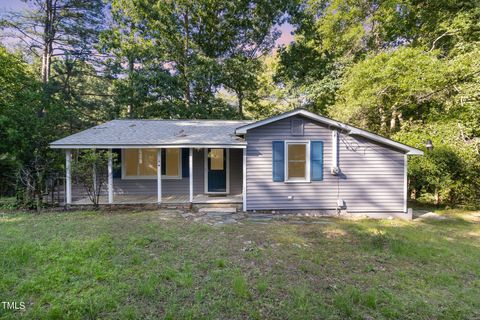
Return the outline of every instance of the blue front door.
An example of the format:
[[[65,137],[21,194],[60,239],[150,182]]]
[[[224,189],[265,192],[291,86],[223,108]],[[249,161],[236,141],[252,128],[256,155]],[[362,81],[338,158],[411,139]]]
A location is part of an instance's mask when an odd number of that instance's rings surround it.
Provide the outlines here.
[[[226,149],[213,148],[207,150],[207,178],[208,192],[215,193],[227,193],[227,172]]]

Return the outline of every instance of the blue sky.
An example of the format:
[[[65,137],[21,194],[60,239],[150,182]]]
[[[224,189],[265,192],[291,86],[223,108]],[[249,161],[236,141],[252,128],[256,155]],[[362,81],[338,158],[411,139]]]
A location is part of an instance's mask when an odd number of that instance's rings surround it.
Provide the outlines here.
[[[27,5],[23,2],[19,0],[0,0],[0,8],[2,11],[9,10],[18,10],[26,7]]]

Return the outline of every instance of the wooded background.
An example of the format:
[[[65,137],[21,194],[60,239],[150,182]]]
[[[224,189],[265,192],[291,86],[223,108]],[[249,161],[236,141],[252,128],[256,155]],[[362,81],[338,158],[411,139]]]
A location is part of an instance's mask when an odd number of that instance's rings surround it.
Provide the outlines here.
[[[18,206],[34,208],[41,205],[47,182],[52,177],[63,174],[64,154],[48,148],[50,142],[88,127],[116,118],[259,119],[299,107],[361,127],[424,150],[425,156],[409,158],[409,192],[412,198],[437,204],[480,206],[480,0],[399,0],[231,0],[129,0],[34,0],[28,1],[28,8],[1,14],[0,80],[0,195],[16,195]],[[274,45],[280,34],[278,26],[286,23],[293,27],[293,42],[279,47]],[[430,152],[424,149],[429,138],[435,147]]]

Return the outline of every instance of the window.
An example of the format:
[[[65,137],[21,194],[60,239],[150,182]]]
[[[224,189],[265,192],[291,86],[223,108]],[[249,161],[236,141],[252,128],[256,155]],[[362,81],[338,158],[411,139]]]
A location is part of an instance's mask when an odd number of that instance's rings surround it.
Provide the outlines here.
[[[286,142],[286,171],[287,181],[309,181],[309,151],[308,142]]]
[[[210,161],[210,169],[213,170],[224,170],[224,149],[211,149],[209,156],[211,160]]]
[[[180,175],[180,149],[174,148],[167,148],[165,154],[165,159],[166,157],[165,166],[165,176],[168,177],[179,177]]]
[[[147,179],[152,178],[152,179],[157,177],[157,155],[158,149],[125,149],[123,153],[123,178],[129,179],[139,179],[143,178]],[[181,178],[181,153],[179,148],[167,148],[162,153],[162,176],[166,178]]]
[[[152,176],[156,175],[157,171],[157,162],[156,164],[157,156],[156,157],[157,150],[155,149],[138,149],[138,175],[143,176]]]

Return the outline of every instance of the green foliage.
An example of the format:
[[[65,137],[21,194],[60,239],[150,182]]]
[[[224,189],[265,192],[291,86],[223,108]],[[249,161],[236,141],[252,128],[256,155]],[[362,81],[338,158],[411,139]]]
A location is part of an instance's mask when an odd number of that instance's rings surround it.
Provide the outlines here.
[[[18,204],[25,207],[39,209],[44,205],[43,198],[46,188],[59,177],[63,162],[58,153],[49,148],[49,143],[57,139],[93,123],[104,120],[110,115],[109,100],[103,100],[98,97],[108,97],[108,78],[98,77],[99,64],[93,44],[97,42],[99,30],[103,27],[104,2],[97,0],[84,2],[66,0],[59,1],[44,0],[40,1],[29,1],[29,6],[24,10],[2,14],[0,18],[0,26],[8,44],[14,43],[13,39],[20,39],[23,56],[11,54],[1,46],[0,53],[3,72],[0,76],[3,89],[10,92],[1,103],[0,116],[0,133],[2,140],[0,147],[0,166],[8,166],[0,178],[5,189],[0,189],[1,194],[9,194],[16,193]]]
[[[341,59],[334,59],[334,56],[328,53],[321,52],[317,46],[310,42],[303,42],[301,37],[299,41],[294,43],[287,47],[280,50],[280,63],[274,78],[276,82],[280,83],[288,89],[290,95],[301,97],[300,99],[302,106],[314,112],[325,114],[328,106],[332,105],[335,101],[335,95],[340,84],[341,76],[345,67],[349,62],[349,58]]]
[[[0,133],[2,140],[0,147],[0,165],[2,169],[2,180],[7,189],[0,191],[11,194],[16,191],[19,204],[31,208],[40,208],[42,204],[42,197],[45,185],[49,176],[60,168],[58,160],[58,153],[48,148],[48,144],[62,135],[63,130],[61,126],[65,121],[66,115],[62,106],[54,104],[43,105],[43,93],[41,84],[36,80],[30,67],[18,56],[8,53],[4,48],[0,48],[0,62],[3,66],[0,77],[1,89],[5,94],[5,100],[1,101],[0,116]],[[38,117],[38,112],[41,108],[46,111],[42,117]]]
[[[258,87],[255,93],[255,99],[247,100],[245,109],[247,117],[252,119],[259,120],[288,111],[299,105],[300,101],[300,97],[292,91],[277,84],[275,77],[279,67],[279,56],[274,54],[273,54],[262,59],[258,71],[257,78]]]
[[[79,184],[83,186],[90,200],[95,207],[98,207],[101,190],[106,188],[108,170],[109,152],[105,150],[86,150],[78,154],[79,155],[73,160],[72,175]],[[116,159],[117,154],[112,153],[112,161],[118,166]]]
[[[435,52],[425,52],[421,49],[411,48],[401,48],[394,51],[381,53],[368,58],[353,65],[345,75],[339,90],[336,104],[331,107],[330,114],[336,118],[385,134],[396,132],[404,119],[415,118],[420,119],[429,114],[432,108],[436,108],[441,101],[440,95],[429,95],[433,92],[444,87],[450,80],[448,66],[437,58]]]
[[[229,2],[208,0],[193,3],[189,1],[161,2],[132,2],[119,0],[112,3],[114,27],[103,35],[103,49],[114,54],[115,58],[111,61],[117,75],[123,75],[125,79],[119,80],[118,102],[120,114],[132,117],[141,117],[152,115],[173,118],[181,117],[196,118],[205,118],[243,116],[243,105],[247,100],[254,101],[257,84],[258,57],[269,52],[278,33],[272,31],[272,27],[279,21],[287,1],[261,1],[254,4],[247,0]],[[236,105],[238,113],[223,100],[218,98],[216,94],[219,89],[229,89],[237,98]]]
[[[480,154],[480,140],[467,136],[460,123],[452,120],[445,121],[438,121],[426,124],[413,124],[406,126],[393,137],[397,140],[424,150],[425,156],[410,157],[408,170],[409,182],[409,190],[412,197],[439,204],[443,203],[452,204],[468,204],[479,207],[480,191]],[[427,139],[432,139],[434,149],[428,152],[423,146]]]
[[[2,93],[0,96],[0,139],[2,142],[0,145],[0,176],[3,183],[1,185],[0,194],[13,194],[15,182],[15,172],[19,164],[15,151],[10,148],[24,137],[15,127],[11,117],[12,114],[16,113],[17,109],[26,102],[30,103],[35,90],[35,85],[28,77],[27,65],[17,56],[8,53],[5,48],[0,47],[0,90]]]

